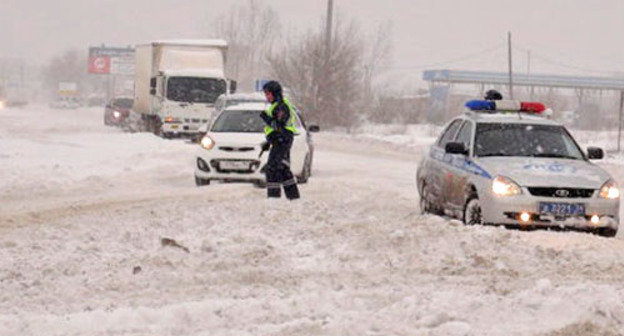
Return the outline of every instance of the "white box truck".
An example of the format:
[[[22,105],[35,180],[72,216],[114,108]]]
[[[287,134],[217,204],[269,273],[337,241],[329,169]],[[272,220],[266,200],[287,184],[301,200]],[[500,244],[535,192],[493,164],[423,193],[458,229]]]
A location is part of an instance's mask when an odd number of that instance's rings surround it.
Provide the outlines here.
[[[235,91],[236,82],[228,80],[225,75],[226,54],[228,46],[225,40],[166,40],[137,46],[135,57],[135,83],[133,112],[140,114],[141,129],[151,131],[164,137],[185,136],[195,136],[200,126],[210,120],[213,115],[215,100],[222,94]]]

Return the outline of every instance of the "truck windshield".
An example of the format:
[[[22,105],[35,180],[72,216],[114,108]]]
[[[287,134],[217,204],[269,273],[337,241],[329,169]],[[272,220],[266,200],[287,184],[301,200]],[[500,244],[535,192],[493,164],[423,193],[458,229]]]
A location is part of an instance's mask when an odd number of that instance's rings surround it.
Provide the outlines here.
[[[214,104],[218,96],[226,92],[226,83],[223,79],[188,77],[170,77],[167,82],[167,99],[170,100],[180,102],[205,103]]]
[[[562,158],[584,160],[583,154],[570,135],[563,126],[549,125],[515,124],[491,123],[479,123],[477,127],[475,141],[475,154],[482,157],[489,156],[511,156],[534,157]]]
[[[212,128],[212,132],[233,132],[256,133],[260,133],[264,131],[264,122],[260,117],[260,113],[263,111],[243,110],[233,110],[221,113],[215,122]]]

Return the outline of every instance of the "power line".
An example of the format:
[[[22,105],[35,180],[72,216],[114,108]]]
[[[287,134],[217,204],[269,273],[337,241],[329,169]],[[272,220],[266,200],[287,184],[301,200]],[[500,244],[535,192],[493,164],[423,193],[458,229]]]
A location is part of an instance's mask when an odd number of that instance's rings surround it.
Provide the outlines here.
[[[610,71],[594,69],[579,66],[570,64],[555,60],[556,59],[549,57],[551,56],[546,56],[542,53],[536,53],[531,49],[520,47],[515,47],[512,49],[519,51],[526,52],[531,51],[531,57],[539,59],[549,64],[555,65],[564,68],[581,71],[589,73],[596,73],[613,75],[614,71]]]
[[[490,47],[473,53],[467,54],[463,56],[451,59],[446,61],[427,64],[403,67],[395,67],[391,66],[385,67],[380,68],[387,69],[401,70],[422,69],[450,65],[450,64],[459,63],[475,58],[484,56],[485,53],[496,51],[500,49],[502,50],[505,46],[503,45],[497,45],[499,46]]]

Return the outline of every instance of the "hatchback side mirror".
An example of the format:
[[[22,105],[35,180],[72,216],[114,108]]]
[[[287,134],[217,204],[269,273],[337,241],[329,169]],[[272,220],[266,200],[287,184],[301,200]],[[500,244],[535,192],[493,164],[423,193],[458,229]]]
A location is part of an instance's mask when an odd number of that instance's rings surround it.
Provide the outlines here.
[[[309,132],[311,132],[315,133],[320,131],[320,127],[317,125],[310,125],[308,128]]]
[[[451,154],[458,154],[467,155],[468,151],[465,147],[464,143],[460,142],[450,142],[445,145],[445,152]]]
[[[596,159],[596,160],[605,158],[604,157],[604,152],[602,148],[596,147],[588,147],[587,149],[588,155],[588,159]]]

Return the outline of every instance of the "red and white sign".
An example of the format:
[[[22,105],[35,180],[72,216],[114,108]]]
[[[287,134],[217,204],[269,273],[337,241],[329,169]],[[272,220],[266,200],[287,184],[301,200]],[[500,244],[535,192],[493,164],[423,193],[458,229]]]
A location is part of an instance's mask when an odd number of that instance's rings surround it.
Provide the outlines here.
[[[89,53],[88,72],[92,74],[99,74],[122,75],[132,76],[134,73],[134,60],[135,50],[132,48],[119,48],[102,46],[100,47],[89,47]]]
[[[93,56],[89,57],[88,68],[88,73],[99,74],[109,74],[111,66],[111,60],[109,56]]]

